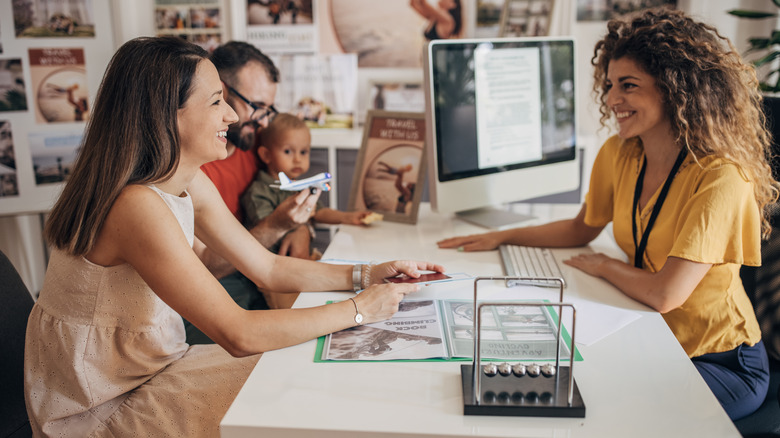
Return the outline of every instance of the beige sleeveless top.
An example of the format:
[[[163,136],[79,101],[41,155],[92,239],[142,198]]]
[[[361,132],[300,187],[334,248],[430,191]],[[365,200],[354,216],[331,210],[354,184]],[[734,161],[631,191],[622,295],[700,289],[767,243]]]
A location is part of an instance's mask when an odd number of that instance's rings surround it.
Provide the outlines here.
[[[187,352],[182,318],[153,292],[130,265],[103,267],[92,263],[83,257],[75,257],[54,249],[47,269],[43,287],[28,321],[25,351],[25,396],[33,430],[47,435],[78,436],[95,429],[116,410],[131,391],[140,386]],[[159,194],[177,218],[191,246],[194,236],[194,216],[192,200],[187,192],[183,198],[165,193],[154,187],[149,187]]]

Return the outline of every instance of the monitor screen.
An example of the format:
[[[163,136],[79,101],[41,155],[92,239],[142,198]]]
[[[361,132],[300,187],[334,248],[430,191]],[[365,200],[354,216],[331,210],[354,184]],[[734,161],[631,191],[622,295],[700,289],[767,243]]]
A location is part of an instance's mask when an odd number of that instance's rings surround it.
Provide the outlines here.
[[[458,212],[503,204],[577,189],[580,181],[576,139],[574,43],[571,38],[550,38],[511,38],[472,40],[434,40],[427,46],[425,74],[431,201],[435,210],[443,212]]]

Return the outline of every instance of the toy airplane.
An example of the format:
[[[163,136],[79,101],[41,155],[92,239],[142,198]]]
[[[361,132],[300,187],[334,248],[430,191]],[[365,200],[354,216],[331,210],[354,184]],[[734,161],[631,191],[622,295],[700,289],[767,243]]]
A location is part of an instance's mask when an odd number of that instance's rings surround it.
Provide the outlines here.
[[[329,181],[331,181],[332,177],[330,173],[324,172],[311,177],[299,180],[290,180],[283,172],[279,172],[279,180],[280,184],[274,184],[270,186],[281,189],[279,190],[292,191],[300,191],[309,188],[318,188],[324,191],[329,191],[330,189]]]

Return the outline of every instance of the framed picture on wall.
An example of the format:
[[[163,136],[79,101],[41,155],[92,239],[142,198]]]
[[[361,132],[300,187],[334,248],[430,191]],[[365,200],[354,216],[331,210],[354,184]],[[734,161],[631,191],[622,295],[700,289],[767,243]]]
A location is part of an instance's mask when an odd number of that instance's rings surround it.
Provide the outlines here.
[[[401,82],[371,81],[369,91],[367,107],[370,110],[400,111],[405,112],[423,112],[425,109],[425,98],[423,84],[419,82]]]
[[[350,193],[349,210],[369,210],[383,215],[386,221],[416,224],[425,175],[425,125],[424,112],[394,112],[378,110],[370,110],[367,115],[362,144],[358,154]]]

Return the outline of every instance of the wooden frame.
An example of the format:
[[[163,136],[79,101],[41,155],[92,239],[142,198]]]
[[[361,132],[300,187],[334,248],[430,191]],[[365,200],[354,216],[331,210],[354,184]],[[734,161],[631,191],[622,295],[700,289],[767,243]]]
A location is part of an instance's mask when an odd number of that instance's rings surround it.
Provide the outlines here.
[[[383,215],[386,221],[416,224],[419,206],[422,194],[426,168],[425,149],[425,126],[424,113],[398,112],[371,110],[367,115],[362,143],[358,155],[354,172],[348,209],[352,211],[361,210],[369,210]]]

